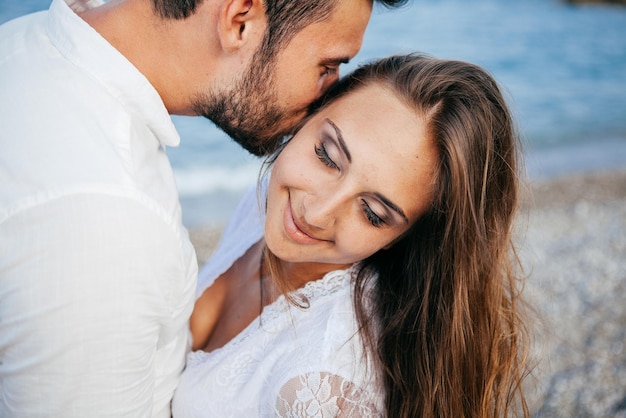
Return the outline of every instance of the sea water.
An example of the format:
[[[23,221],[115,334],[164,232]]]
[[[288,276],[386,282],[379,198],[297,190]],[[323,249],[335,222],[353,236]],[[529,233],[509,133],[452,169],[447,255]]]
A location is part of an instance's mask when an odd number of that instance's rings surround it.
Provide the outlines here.
[[[414,0],[401,10],[388,10],[376,5],[360,52],[351,63],[341,67],[344,73],[364,62],[385,55],[418,51],[441,57],[470,61],[485,67],[500,83],[512,108],[525,144],[526,159],[530,176],[536,178],[605,167],[626,167],[626,7],[603,5],[574,6],[558,0]],[[243,191],[255,183],[261,162],[243,151],[208,121],[202,118],[173,117],[181,136],[181,146],[168,150],[175,173],[183,207],[184,222],[189,226],[223,223]],[[0,22],[48,7],[50,0],[0,0]]]

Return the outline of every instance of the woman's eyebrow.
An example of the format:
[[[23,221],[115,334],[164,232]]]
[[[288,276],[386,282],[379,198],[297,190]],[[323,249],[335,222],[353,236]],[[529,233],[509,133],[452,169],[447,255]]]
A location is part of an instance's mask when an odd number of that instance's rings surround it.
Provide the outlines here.
[[[347,147],[343,138],[342,133],[340,129],[334,122],[327,118],[324,120],[331,125],[335,131],[340,147],[346,156],[348,162],[351,162],[351,155]]]
[[[377,192],[373,194],[387,206],[393,210],[401,216],[406,224],[410,223],[409,222],[408,218],[402,210],[401,208],[396,205],[387,198],[381,194]]]

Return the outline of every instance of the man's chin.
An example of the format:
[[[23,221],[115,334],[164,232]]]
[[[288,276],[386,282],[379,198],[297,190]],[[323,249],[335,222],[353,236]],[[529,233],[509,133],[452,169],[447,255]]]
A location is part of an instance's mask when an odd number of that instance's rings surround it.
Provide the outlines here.
[[[276,151],[286,137],[291,136],[300,124],[299,120],[306,115],[306,111],[293,112],[289,117],[284,111],[276,109],[266,109],[262,118],[255,118],[250,111],[247,117],[229,118],[223,107],[217,108],[209,106],[197,106],[198,114],[212,121],[215,125],[229,136],[238,144],[253,155],[261,157],[270,155]]]
[[[262,157],[270,155],[276,151],[287,134],[288,133],[273,133],[269,132],[261,133],[257,132],[251,133],[250,132],[229,126],[225,127],[218,125],[217,126],[221,129],[232,139],[243,148],[250,153],[258,157]]]
[[[260,138],[258,137],[249,140],[247,139],[242,140],[237,138],[232,139],[246,150],[252,154],[258,157],[264,157],[270,155],[276,151],[283,140],[284,135],[276,136]]]

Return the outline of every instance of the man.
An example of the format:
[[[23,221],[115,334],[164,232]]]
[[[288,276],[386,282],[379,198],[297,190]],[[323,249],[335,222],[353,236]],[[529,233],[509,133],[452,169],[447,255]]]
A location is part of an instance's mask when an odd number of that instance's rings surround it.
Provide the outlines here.
[[[0,416],[124,417],[169,416],[169,405],[189,342],[187,322],[193,304],[197,269],[194,251],[183,226],[173,176],[163,149],[180,141],[168,114],[207,116],[253,154],[270,152],[281,138],[306,114],[307,108],[338,76],[338,66],[357,54],[372,8],[372,0],[184,0],[113,0],[101,6],[76,13],[62,0],[54,0],[49,10],[5,23],[0,32]]]

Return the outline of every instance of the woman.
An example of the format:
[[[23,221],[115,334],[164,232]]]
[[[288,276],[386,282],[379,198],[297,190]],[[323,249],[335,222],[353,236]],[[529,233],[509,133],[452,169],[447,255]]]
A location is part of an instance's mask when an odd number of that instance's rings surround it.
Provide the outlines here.
[[[193,349],[173,402],[174,416],[300,416],[477,417],[528,414],[521,385],[525,372],[526,335],[521,316],[515,253],[510,239],[518,200],[519,145],[507,107],[494,80],[480,68],[466,63],[410,55],[391,57],[363,66],[339,82],[272,161],[272,172],[260,199],[253,193],[244,198],[224,234],[218,250],[200,274],[197,303],[192,316]]]

